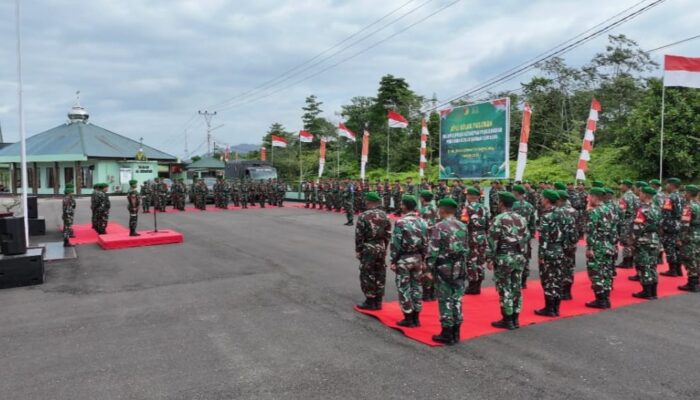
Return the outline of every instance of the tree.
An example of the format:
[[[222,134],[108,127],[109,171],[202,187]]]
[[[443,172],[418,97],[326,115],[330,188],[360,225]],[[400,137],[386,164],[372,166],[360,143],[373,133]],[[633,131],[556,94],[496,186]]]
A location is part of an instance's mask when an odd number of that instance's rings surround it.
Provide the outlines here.
[[[323,103],[319,101],[315,95],[309,95],[305,100],[305,106],[301,108],[304,112],[302,118],[304,130],[307,130],[313,132],[316,130],[318,117],[323,111],[320,107]]]

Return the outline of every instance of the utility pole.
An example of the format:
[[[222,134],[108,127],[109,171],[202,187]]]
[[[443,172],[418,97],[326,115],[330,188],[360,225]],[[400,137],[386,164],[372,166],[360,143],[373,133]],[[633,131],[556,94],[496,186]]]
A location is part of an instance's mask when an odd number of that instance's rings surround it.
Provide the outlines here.
[[[205,110],[203,113],[200,109],[197,114],[204,116],[205,121],[207,126],[207,153],[211,153],[211,121],[213,117],[213,116],[218,115],[216,111],[212,113],[209,112]]]
[[[187,130],[185,130],[184,141],[184,146],[185,160],[187,160],[189,159],[188,142],[188,137]]]

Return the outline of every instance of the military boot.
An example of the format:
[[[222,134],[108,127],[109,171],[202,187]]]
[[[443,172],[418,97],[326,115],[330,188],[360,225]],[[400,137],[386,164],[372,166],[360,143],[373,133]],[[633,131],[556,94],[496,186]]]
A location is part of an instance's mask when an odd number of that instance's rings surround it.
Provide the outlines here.
[[[478,280],[476,281],[470,281],[467,290],[465,291],[465,295],[477,295],[481,294],[481,288],[482,280]]]
[[[565,284],[562,290],[562,296],[560,300],[572,300],[573,298],[571,294],[571,291],[572,285],[568,283],[566,284]]]
[[[526,289],[527,287],[527,281],[528,275],[527,277],[524,273],[522,277],[521,287],[522,289]]]
[[[514,313],[513,315],[512,313],[511,319],[515,328],[516,329],[520,328],[519,319],[519,317],[520,313]]]
[[[435,342],[444,344],[449,345],[453,344],[453,339],[454,341],[453,334],[453,328],[449,327],[445,327],[443,326],[440,334],[432,336],[432,340]]]
[[[616,266],[616,268],[625,269],[629,269],[633,267],[633,261],[632,257],[624,257],[622,263]]]
[[[452,329],[453,329],[452,334],[453,344],[456,344],[460,342],[461,340],[461,336],[460,331],[461,327],[461,323],[457,323],[459,324],[455,324]]]
[[[560,315],[560,310],[561,298],[553,298],[553,308],[555,315],[555,316],[559,317]]]
[[[70,242],[68,238],[65,238],[63,243],[63,247],[74,247]]]
[[[135,229],[131,229],[130,232],[129,236],[132,237],[136,237],[141,236],[141,235],[137,233]]]
[[[553,298],[549,296],[545,296],[545,307],[541,309],[535,310],[534,312],[536,315],[550,317],[555,317],[556,315],[555,311],[554,310]]]
[[[511,330],[517,329],[514,322],[515,318],[512,316],[506,315],[505,310],[501,310],[502,315],[502,319],[498,321],[492,322],[491,325],[496,328]]]
[[[597,293],[595,294],[596,300],[586,303],[585,306],[590,308],[605,309],[609,308],[610,307],[608,302],[606,301],[606,297],[605,293]]]
[[[355,306],[359,309],[364,310],[375,310],[374,299],[370,298],[366,298],[364,302]]]
[[[373,310],[382,310],[382,306],[383,298],[381,297],[375,297],[373,300]]]
[[[402,327],[411,328],[416,327],[414,320],[413,313],[409,314],[404,313],[404,319],[400,321],[397,322],[397,325]]]
[[[652,297],[652,299],[658,299],[657,292],[658,283],[653,283],[651,284],[650,285],[650,290]]]
[[[412,314],[413,327],[419,327],[421,326],[419,316],[420,318],[420,312],[414,311]]]
[[[677,276],[681,277],[683,276],[683,272],[682,263],[678,262],[674,265],[676,265],[676,270]]]
[[[678,287],[679,290],[691,292],[696,293],[700,292],[700,289],[699,284],[700,278],[696,276],[697,277],[690,277],[689,275],[688,279],[687,284]]]
[[[675,263],[671,264],[670,262],[669,265],[669,269],[666,271],[660,273],[660,275],[670,277],[676,277],[681,276],[678,274],[678,270]]]
[[[653,299],[653,294],[651,286],[648,284],[644,285],[642,285],[642,291],[638,292],[632,294],[632,296],[636,298],[647,299]]]

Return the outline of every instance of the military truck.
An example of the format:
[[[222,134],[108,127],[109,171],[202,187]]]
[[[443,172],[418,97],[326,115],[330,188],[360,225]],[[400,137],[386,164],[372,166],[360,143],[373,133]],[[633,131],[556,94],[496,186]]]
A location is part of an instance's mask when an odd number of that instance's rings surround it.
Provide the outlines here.
[[[225,171],[225,178],[228,180],[245,179],[251,181],[255,181],[273,179],[277,179],[277,170],[269,161],[253,160],[240,160],[236,161],[230,161],[226,164]]]

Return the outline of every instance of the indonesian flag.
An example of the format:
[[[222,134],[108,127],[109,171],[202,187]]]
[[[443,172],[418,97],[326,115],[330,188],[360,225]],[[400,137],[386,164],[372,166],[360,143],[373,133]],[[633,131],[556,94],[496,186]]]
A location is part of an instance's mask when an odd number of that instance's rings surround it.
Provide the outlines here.
[[[427,126],[427,121],[423,117],[422,122],[420,151],[419,168],[419,175],[421,178],[424,177],[424,171],[427,165],[427,143],[429,132]]]
[[[344,137],[354,142],[356,141],[356,134],[346,127],[344,123],[339,123],[338,127],[338,131],[339,135]]]
[[[323,136],[320,141],[320,147],[319,164],[319,168],[318,175],[319,179],[322,175],[324,170],[325,163],[326,149],[326,145],[327,139]]]
[[[445,119],[452,111],[452,110],[451,106],[450,108],[446,108],[439,111],[441,120],[442,119]]]
[[[393,111],[389,111],[388,114],[388,124],[390,128],[407,128],[408,126],[408,121],[400,114]]]
[[[526,103],[524,107],[523,114],[519,148],[515,178],[516,181],[522,181],[527,161],[528,143],[530,132],[530,124],[532,111],[530,105]]]
[[[288,143],[286,139],[282,137],[274,135],[272,135],[271,138],[271,143],[273,147],[279,147],[286,148]]]
[[[599,113],[601,110],[601,106],[598,100],[593,98],[585,131],[581,153],[577,168],[576,179],[581,180],[586,180],[585,173],[587,169],[588,160],[590,162],[590,152],[593,147],[594,135],[597,128],[597,122],[599,118]]]
[[[667,87],[679,87],[700,88],[700,58],[693,58],[669,55],[665,55],[664,64],[664,71],[663,84]]]
[[[361,160],[361,167],[360,176],[363,181],[365,178],[366,165],[368,161],[369,143],[369,139],[370,135],[367,129],[365,128],[363,135],[362,147]]]
[[[260,157],[261,161],[266,161],[266,147],[262,146],[260,150]]]
[[[302,129],[299,133],[299,138],[300,142],[306,143],[310,143],[313,142],[313,135],[311,132],[303,130]]]
[[[500,111],[504,111],[508,108],[509,98],[503,98],[499,99],[491,100],[491,104],[498,110]]]

